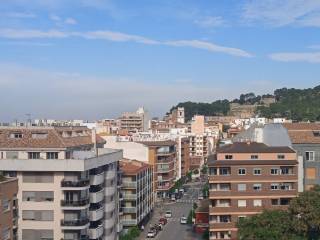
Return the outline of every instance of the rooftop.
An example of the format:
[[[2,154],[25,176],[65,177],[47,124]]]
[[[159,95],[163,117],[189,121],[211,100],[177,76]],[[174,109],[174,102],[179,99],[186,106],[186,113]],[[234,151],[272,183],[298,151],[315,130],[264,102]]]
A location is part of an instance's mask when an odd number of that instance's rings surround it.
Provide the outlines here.
[[[127,159],[124,159],[120,160],[120,168],[123,172],[124,175],[135,175],[140,172],[150,167],[150,165],[140,161],[136,160]]]
[[[91,130],[85,127],[0,127],[0,149],[6,149],[33,148],[68,148],[72,147],[88,145],[92,145],[92,134]],[[97,135],[96,140],[98,144],[102,144],[106,142],[102,138]]]
[[[216,150],[218,154],[223,153],[295,153],[295,152],[292,148],[288,147],[274,146],[269,146],[263,143],[252,142],[248,141],[250,142],[236,142],[232,144],[224,146]]]
[[[307,143],[314,144],[320,144],[320,124],[318,123],[288,123],[282,125],[288,130],[288,134],[293,144],[309,144]]]
[[[141,141],[137,142],[145,145],[148,146],[171,146],[176,144],[176,142],[175,141],[167,140],[165,141]]]
[[[210,200],[208,199],[204,199],[202,200],[201,200],[199,205],[195,211],[197,213],[209,213],[209,208]]]

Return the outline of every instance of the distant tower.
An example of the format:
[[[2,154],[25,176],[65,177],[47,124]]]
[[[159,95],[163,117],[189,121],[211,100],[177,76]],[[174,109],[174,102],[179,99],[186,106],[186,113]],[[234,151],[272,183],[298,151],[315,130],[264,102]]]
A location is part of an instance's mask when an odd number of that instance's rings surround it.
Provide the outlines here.
[[[185,114],[184,107],[178,107],[177,112],[177,122],[180,123],[185,123]]]

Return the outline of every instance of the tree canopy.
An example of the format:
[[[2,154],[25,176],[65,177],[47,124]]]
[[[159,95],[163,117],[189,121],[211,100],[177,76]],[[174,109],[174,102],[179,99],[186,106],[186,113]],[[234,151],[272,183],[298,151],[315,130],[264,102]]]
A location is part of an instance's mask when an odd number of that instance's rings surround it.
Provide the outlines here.
[[[264,240],[300,240],[304,239],[313,240],[320,240],[320,187],[318,186],[313,189],[302,193],[296,198],[291,201],[289,207],[288,211],[276,210],[265,210],[263,213],[242,219],[238,222],[238,233],[239,239]]]

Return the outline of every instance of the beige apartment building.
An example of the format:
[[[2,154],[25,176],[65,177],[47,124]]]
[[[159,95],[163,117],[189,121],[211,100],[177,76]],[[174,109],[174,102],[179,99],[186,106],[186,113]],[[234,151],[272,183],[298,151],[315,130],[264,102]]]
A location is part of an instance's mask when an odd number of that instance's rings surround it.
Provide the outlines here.
[[[129,132],[140,132],[147,131],[149,127],[149,121],[150,121],[148,113],[144,108],[140,107],[136,112],[127,112],[123,113],[119,119],[120,123],[120,130],[126,130]]]
[[[62,239],[67,240],[99,239],[116,240],[122,225],[118,225],[119,211],[118,204],[119,200],[118,191],[118,162],[122,157],[122,151],[102,148],[104,141],[100,137],[96,137],[95,132],[83,127],[2,127],[0,131],[0,171],[9,176],[18,177],[18,191],[17,196],[19,209],[18,234],[18,240],[58,240]]]
[[[289,147],[271,147],[262,143],[248,142],[239,142],[222,147],[217,150],[216,156],[212,156],[208,163],[209,167],[210,203],[209,229],[210,239],[237,239],[237,229],[236,225],[239,219],[261,213],[265,209],[287,209],[291,199],[297,197],[298,187],[298,164],[296,151]]]
[[[121,217],[121,222],[125,230],[126,229],[133,226],[138,226],[145,225],[144,223],[150,216],[151,211],[154,206],[153,181],[153,169],[151,165],[135,160],[124,159],[120,161],[120,168],[122,172],[122,181],[121,194],[123,199],[121,207],[124,214]]]
[[[6,178],[0,175],[0,240],[13,240],[17,239],[18,219],[18,209],[17,200],[18,186],[18,182],[16,178]]]

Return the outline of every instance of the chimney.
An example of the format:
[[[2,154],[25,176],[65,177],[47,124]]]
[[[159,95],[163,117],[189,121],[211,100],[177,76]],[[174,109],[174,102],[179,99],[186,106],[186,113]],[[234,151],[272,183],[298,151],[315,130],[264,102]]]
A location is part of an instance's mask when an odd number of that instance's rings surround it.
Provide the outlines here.
[[[94,151],[96,156],[98,156],[97,146],[96,133],[96,129],[94,128],[92,128],[92,135],[91,133],[92,138],[92,142],[94,145]]]

